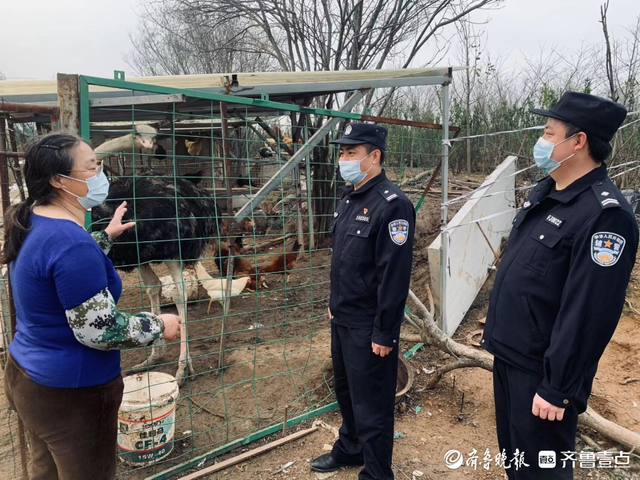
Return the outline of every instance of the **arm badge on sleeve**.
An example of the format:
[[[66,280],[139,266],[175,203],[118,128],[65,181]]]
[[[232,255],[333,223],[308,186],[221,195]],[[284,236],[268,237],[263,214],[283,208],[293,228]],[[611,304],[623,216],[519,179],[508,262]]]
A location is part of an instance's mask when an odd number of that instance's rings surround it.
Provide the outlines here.
[[[402,245],[407,242],[409,231],[409,222],[405,220],[394,220],[389,223],[388,227],[390,236],[393,242],[398,245]]]
[[[599,265],[605,267],[609,267],[615,265],[620,258],[626,242],[625,238],[617,234],[609,232],[599,232],[592,235],[591,246],[591,256],[594,262]]]

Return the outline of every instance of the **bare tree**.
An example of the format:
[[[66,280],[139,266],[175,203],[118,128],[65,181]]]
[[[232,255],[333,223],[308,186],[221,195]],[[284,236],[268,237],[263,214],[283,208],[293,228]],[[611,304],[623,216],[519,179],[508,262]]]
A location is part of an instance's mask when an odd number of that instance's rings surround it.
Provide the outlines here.
[[[605,61],[607,78],[609,83],[610,97],[612,100],[617,101],[618,97],[616,90],[616,80],[614,76],[614,70],[612,48],[608,30],[607,19],[607,14],[609,6],[609,0],[601,6],[600,11],[601,18],[600,22],[602,25],[605,41],[606,53]]]
[[[470,16],[461,20],[456,24],[456,28],[459,40],[457,58],[466,68],[464,74],[464,80],[462,86],[462,95],[464,103],[466,131],[466,136],[471,136],[472,108],[472,101],[474,90],[477,84],[477,80],[480,76],[481,70],[479,65],[481,58],[482,51],[483,33],[476,31],[475,26],[471,21]],[[471,139],[466,140],[466,162],[467,172],[471,174],[472,164]],[[457,91],[458,84],[454,83],[454,87]]]
[[[273,68],[273,60],[261,49],[255,50],[247,46],[248,33],[246,20],[236,18],[220,23],[216,29],[211,29],[199,21],[198,15],[191,15],[188,11],[177,10],[164,3],[153,2],[143,4],[137,33],[131,36],[133,51],[124,58],[128,64],[141,75],[165,75],[227,73],[239,71],[267,71]]]
[[[253,53],[264,53],[273,59],[279,69],[285,71],[302,71],[379,69],[393,61],[403,68],[411,66],[418,55],[430,41],[435,40],[447,26],[452,25],[475,10],[497,6],[503,0],[267,0],[159,0],[151,5],[154,11],[170,12],[175,17],[196,19],[201,28],[214,32],[240,21],[243,48]],[[364,108],[370,107],[374,96],[368,95]],[[379,114],[387,106],[387,100],[380,103]]]

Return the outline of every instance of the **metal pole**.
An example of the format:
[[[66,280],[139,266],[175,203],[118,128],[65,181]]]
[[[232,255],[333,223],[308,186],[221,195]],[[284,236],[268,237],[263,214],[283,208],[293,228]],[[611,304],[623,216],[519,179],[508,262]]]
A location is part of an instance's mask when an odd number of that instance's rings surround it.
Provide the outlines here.
[[[440,268],[440,328],[446,332],[446,294],[448,267],[448,241],[449,237],[446,229],[447,225],[448,209],[446,204],[448,200],[449,146],[449,83],[443,85],[442,98],[443,119],[442,124],[442,167],[441,171],[442,201],[441,243]]]
[[[231,233],[234,228],[233,205],[231,181],[231,166],[229,136],[227,102],[220,102],[220,110],[222,130],[223,166],[225,184],[227,213],[227,228],[229,233],[228,244],[227,273],[226,271],[227,281],[225,288],[225,293],[221,331],[220,346],[218,368],[224,368],[225,328],[226,318],[229,309],[234,269],[234,244]],[[256,276],[256,289],[258,288]]]
[[[312,206],[312,189],[311,166],[311,162],[313,151],[311,150],[305,158],[306,176],[307,197],[308,219],[309,224],[308,231],[309,238],[308,245],[308,251],[311,251],[315,249],[314,227],[313,222],[314,222]],[[308,125],[309,117],[305,119],[303,132],[305,145],[308,141],[309,137],[308,132]]]
[[[307,143],[294,154],[263,186],[250,201],[247,202],[236,214],[235,219],[239,222],[246,217],[261,203],[270,192],[281,184],[283,178],[287,176],[303,158],[310,154],[314,146],[318,144],[331,130],[341,119],[338,117],[332,117],[309,139]],[[349,112],[362,98],[367,90],[358,90],[349,97],[341,108],[341,112]]]

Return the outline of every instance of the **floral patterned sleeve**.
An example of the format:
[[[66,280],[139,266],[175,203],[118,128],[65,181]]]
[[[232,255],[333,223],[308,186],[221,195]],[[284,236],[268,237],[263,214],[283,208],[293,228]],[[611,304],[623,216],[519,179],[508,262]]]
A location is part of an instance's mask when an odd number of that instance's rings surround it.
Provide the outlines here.
[[[109,236],[104,230],[99,231],[91,232],[91,235],[96,242],[104,253],[106,255],[108,254],[113,244],[113,240]]]
[[[161,338],[164,332],[164,324],[160,318],[152,313],[144,312],[132,315],[119,311],[109,290],[105,288],[94,296],[71,310],[66,310],[67,320],[77,340],[81,343],[89,347],[101,350],[121,349],[131,347],[146,346]]]

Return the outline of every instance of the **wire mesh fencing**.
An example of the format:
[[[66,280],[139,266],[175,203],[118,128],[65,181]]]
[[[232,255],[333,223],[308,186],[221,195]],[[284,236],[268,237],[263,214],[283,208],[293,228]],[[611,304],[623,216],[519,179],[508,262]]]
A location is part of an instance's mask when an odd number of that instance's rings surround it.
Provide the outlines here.
[[[121,408],[119,454],[124,461],[119,468],[120,477],[147,476],[206,454],[216,448],[253,437],[287,420],[313,414],[333,403],[329,322],[327,318],[330,258],[329,226],[339,198],[338,148],[328,142],[341,134],[343,124],[328,125],[334,114],[344,124],[349,118],[345,112],[290,109],[264,99],[258,106],[225,100],[185,97],[178,102],[157,104],[122,104],[98,101],[87,108],[89,118],[83,125],[83,136],[90,139],[98,158],[102,160],[111,183],[108,202],[92,211],[86,225],[93,231],[105,229],[118,205],[126,200],[128,210],[123,221],[135,220],[136,226],[119,237],[108,254],[124,280],[118,308],[127,312],[180,313],[186,320],[181,340],[161,347],[128,349],[122,353],[123,375],[137,379],[124,399],[133,405]],[[403,187],[414,203],[424,197],[424,179],[434,172],[442,153],[441,130],[391,124],[384,168],[388,176]],[[173,401],[171,382],[157,373],[171,374],[181,384],[174,411],[163,406]],[[122,89],[122,97],[131,97],[142,92]]]

